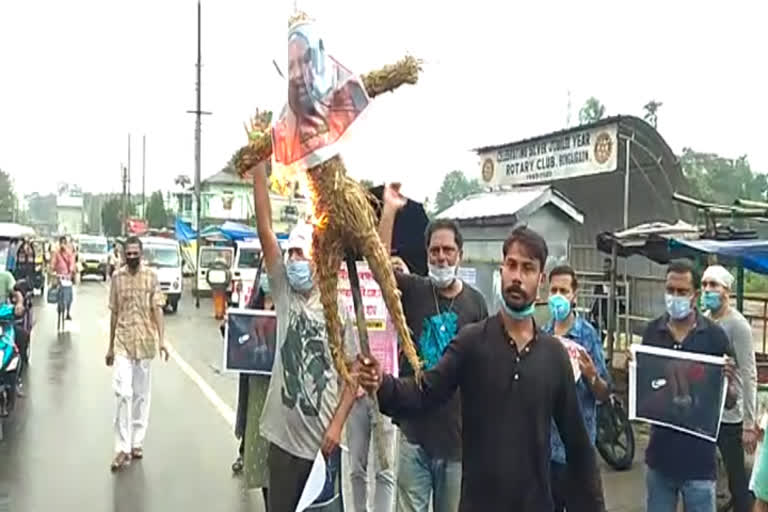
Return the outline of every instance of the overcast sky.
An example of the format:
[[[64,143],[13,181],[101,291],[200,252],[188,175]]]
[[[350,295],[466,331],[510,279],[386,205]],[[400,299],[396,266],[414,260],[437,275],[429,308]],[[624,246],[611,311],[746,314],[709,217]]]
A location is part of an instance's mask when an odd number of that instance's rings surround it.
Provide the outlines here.
[[[659,112],[659,131],[677,153],[686,146],[734,157],[748,153],[753,169],[768,173],[768,145],[763,138],[768,111],[765,15],[758,2],[647,1],[643,2],[545,1],[510,2],[477,0],[454,3],[406,0],[318,0],[297,2],[324,25],[328,51],[351,70],[362,73],[394,61],[408,53],[426,61],[420,83],[376,100],[358,126],[345,158],[354,177],[404,182],[404,193],[419,200],[436,192],[445,173],[458,168],[475,177],[480,173],[472,147],[518,140],[565,127],[570,89],[573,123],[584,100],[593,94],[607,106],[607,114],[642,114],[642,106],[652,98],[664,102]],[[53,191],[57,181],[75,182],[90,191],[117,191],[120,187],[119,165],[127,160],[127,134],[132,133],[133,193],[141,191],[141,135],[147,134],[147,191],[173,188],[173,177],[194,172],[194,116],[184,112],[195,107],[196,0],[67,0],[0,0],[0,167],[11,174],[22,193]],[[287,20],[294,1],[203,0],[203,109],[214,113],[203,120],[202,178],[221,170],[232,153],[246,141],[242,123],[258,106],[276,108],[285,101],[286,89],[271,62],[274,57],[285,67]]]

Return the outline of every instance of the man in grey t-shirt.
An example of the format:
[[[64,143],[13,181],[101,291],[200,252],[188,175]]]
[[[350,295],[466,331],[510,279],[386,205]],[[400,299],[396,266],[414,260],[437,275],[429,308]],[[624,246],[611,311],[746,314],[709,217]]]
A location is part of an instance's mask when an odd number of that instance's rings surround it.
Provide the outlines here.
[[[355,401],[355,389],[340,383],[329,349],[325,320],[309,257],[312,244],[312,227],[303,223],[298,224],[290,234],[284,258],[271,225],[271,213],[264,162],[254,167],[254,198],[258,233],[277,316],[277,344],[270,382],[260,424],[260,434],[270,442],[267,459],[269,475],[268,512],[291,512],[295,510],[319,449],[332,467],[337,459],[342,427]],[[349,341],[349,322],[345,338]]]
[[[749,512],[752,508],[752,498],[748,489],[748,481],[745,465],[744,450],[750,453],[754,452],[757,439],[755,411],[757,382],[755,354],[751,328],[748,322],[740,312],[730,306],[729,297],[734,278],[725,268],[719,265],[714,265],[707,268],[702,277],[703,301],[704,308],[709,311],[710,318],[720,325],[729,339],[735,352],[737,369],[735,387],[738,393],[737,404],[731,410],[726,409],[723,413],[718,440],[718,445],[727,470],[734,512]]]

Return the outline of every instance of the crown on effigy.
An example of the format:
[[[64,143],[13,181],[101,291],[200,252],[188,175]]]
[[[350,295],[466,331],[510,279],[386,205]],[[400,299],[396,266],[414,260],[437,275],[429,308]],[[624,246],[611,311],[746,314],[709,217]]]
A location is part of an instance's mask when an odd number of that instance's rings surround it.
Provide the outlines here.
[[[295,26],[299,24],[307,22],[312,21],[312,18],[306,13],[302,11],[297,10],[289,19],[289,30]]]

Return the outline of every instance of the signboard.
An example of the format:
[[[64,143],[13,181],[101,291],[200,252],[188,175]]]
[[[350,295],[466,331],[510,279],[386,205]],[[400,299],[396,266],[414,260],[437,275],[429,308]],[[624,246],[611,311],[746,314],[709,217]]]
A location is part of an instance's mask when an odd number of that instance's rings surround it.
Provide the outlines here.
[[[716,443],[726,397],[727,379],[724,373],[725,358],[643,345],[631,345],[633,357],[629,370],[629,420],[635,419],[677,430]]]
[[[396,376],[398,375],[398,351],[397,334],[382,296],[381,290],[374,279],[367,263],[357,262],[357,268],[364,311],[367,324],[369,339],[369,345],[372,355],[379,361],[384,372]],[[346,264],[343,264],[339,273],[338,288],[339,297],[346,311],[351,317],[355,318],[354,304]]]
[[[548,182],[575,177],[615,171],[617,167],[617,156],[618,144],[617,135],[618,125],[614,123],[603,126],[581,130],[537,140],[517,143],[480,153],[482,182],[487,186],[516,185]]]

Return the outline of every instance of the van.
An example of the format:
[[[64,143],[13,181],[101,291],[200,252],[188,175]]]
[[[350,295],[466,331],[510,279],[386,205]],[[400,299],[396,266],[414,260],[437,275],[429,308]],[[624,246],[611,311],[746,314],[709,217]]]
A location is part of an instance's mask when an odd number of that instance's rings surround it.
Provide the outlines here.
[[[103,281],[106,281],[108,276],[108,261],[109,251],[106,237],[99,236],[80,235],[76,237],[76,241],[78,248],[81,275],[84,277],[88,275],[96,275],[101,277]]]
[[[143,257],[144,264],[153,269],[157,275],[161,289],[166,297],[166,305],[175,313],[178,309],[178,305],[182,294],[183,286],[181,249],[178,242],[172,239],[160,237],[142,237]]]
[[[261,247],[259,241],[237,241],[232,272],[232,281],[229,302],[231,306],[245,308],[249,300],[262,258],[261,253]]]
[[[196,279],[197,283],[196,291],[201,296],[211,294],[211,288],[207,281],[207,273],[212,264],[218,259],[222,259],[226,264],[228,268],[232,268],[234,257],[234,248],[230,246],[207,246],[199,248],[199,254]]]

